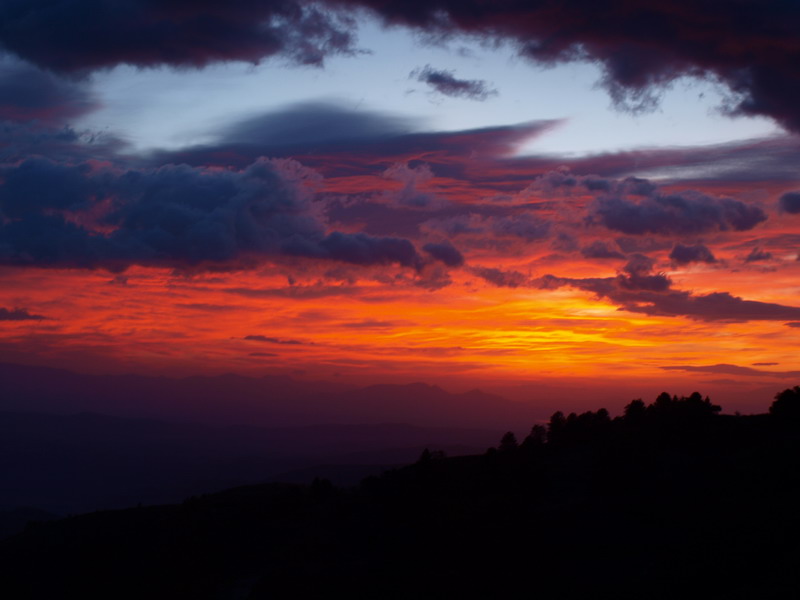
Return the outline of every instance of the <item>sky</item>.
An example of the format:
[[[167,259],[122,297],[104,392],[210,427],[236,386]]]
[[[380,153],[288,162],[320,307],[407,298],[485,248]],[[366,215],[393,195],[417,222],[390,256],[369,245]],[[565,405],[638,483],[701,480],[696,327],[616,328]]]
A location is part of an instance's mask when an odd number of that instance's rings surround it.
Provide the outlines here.
[[[800,6],[782,1],[466,1],[331,0],[327,1],[11,0],[0,5],[0,361],[58,367],[91,373],[291,375],[300,378],[358,383],[427,381],[458,391],[479,387],[529,401],[586,394],[634,397],[662,391],[708,393],[728,408],[765,408],[772,395],[799,380],[800,282]]]

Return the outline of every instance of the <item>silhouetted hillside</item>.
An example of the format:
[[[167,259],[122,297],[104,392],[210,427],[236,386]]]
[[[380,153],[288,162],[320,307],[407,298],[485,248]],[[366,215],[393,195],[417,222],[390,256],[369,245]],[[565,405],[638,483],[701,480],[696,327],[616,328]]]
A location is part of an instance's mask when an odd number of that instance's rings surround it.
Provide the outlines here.
[[[794,597],[800,587],[800,522],[796,516],[800,501],[800,387],[781,394],[770,415],[720,416],[718,407],[698,394],[679,399],[663,394],[650,405],[634,400],[616,419],[603,410],[552,417],[547,427],[537,426],[521,442],[512,434],[503,435],[498,446],[480,455],[446,458],[437,452],[424,452],[415,464],[364,480],[357,489],[339,489],[320,479],[309,486],[278,484],[245,487],[186,500],[183,504],[98,513],[29,526],[25,533],[0,543],[1,589],[14,590],[14,598],[53,598],[68,595],[83,598],[388,598],[500,598],[513,595],[547,599],[636,598],[772,599]]]
[[[187,496],[244,484],[275,480],[290,472],[292,481],[310,482],[317,475],[328,477],[341,484],[355,484],[352,473],[365,466],[364,474],[379,472],[380,467],[412,462],[427,445],[461,454],[482,450],[497,437],[497,431],[476,429],[426,428],[400,424],[355,425],[326,425],[286,428],[268,428],[244,426],[214,427],[208,425],[164,422],[146,419],[128,419],[95,414],[57,415],[0,412],[0,482],[0,510],[29,506],[64,514],[153,503],[178,502]]]

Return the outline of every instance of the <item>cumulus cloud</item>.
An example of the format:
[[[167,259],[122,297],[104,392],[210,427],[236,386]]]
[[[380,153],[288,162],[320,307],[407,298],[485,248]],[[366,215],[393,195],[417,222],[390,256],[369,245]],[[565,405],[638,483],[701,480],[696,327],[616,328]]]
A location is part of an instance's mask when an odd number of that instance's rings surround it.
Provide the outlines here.
[[[671,280],[662,273],[653,273],[654,261],[644,256],[640,255],[633,258],[616,277],[575,279],[546,275],[538,280],[539,288],[552,289],[568,286],[590,292],[619,306],[621,310],[657,316],[684,316],[692,319],[706,321],[795,321],[800,319],[800,307],[748,300],[723,292],[718,292],[702,295],[695,295],[688,291],[673,289]]]
[[[490,97],[498,94],[497,90],[490,87],[486,81],[461,79],[456,78],[452,70],[437,70],[426,64],[426,66],[412,71],[409,77],[413,78],[420,82],[428,84],[435,91],[443,95],[480,101],[485,101]]]
[[[716,231],[748,231],[768,218],[760,207],[730,198],[720,198],[694,191],[663,194],[654,191],[638,198],[617,194],[604,195],[596,199],[592,209],[592,219],[610,229],[631,235],[655,234],[666,235],[688,235]]]
[[[705,245],[698,243],[690,246],[678,243],[673,248],[668,257],[675,263],[681,265],[689,264],[694,262],[715,263],[716,259],[711,251]]]
[[[464,258],[460,251],[447,241],[437,243],[429,243],[423,246],[423,250],[435,259],[443,263],[447,266],[454,267],[458,267],[464,264]]]
[[[34,320],[36,321],[45,319],[44,316],[29,313],[27,310],[19,308],[11,309],[0,307],[0,321],[23,321]]]
[[[537,177],[526,190],[546,195],[569,196],[577,194],[582,196],[591,195],[596,199],[589,205],[588,222],[630,235],[658,234],[663,235],[688,235],[713,231],[743,231],[751,229],[768,218],[762,207],[731,198],[713,196],[693,190],[666,192],[650,180],[634,177],[619,179],[600,177],[596,175],[575,175],[565,170],[555,170]]]
[[[417,268],[422,262],[413,244],[405,238],[373,236],[362,233],[328,232],[312,202],[311,190],[317,175],[293,161],[259,159],[243,170],[198,168],[185,165],[167,165],[159,168],[121,171],[87,164],[65,165],[42,159],[32,159],[1,171],[4,182],[0,188],[0,210],[5,217],[0,226],[0,260],[1,264],[89,268],[103,268],[119,272],[134,264],[178,268],[242,268],[270,258],[299,257],[338,261],[362,266],[396,264]]]

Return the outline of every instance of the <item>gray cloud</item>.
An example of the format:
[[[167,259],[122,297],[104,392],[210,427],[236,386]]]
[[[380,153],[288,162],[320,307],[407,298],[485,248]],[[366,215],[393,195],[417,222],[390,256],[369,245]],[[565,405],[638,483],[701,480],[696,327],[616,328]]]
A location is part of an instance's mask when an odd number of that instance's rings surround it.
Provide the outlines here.
[[[39,315],[29,313],[27,310],[19,308],[11,309],[0,307],[0,321],[21,321],[34,320],[36,321],[45,319],[46,317]]]
[[[683,265],[695,262],[714,263],[716,259],[711,251],[705,245],[698,243],[691,246],[680,244],[675,245],[668,257],[677,264]]]
[[[527,276],[520,272],[512,270],[502,270],[497,268],[485,267],[471,267],[470,272],[477,276],[498,287],[504,287],[515,288],[526,285],[529,280]]]
[[[656,234],[665,235],[687,235],[718,231],[743,231],[751,229],[768,218],[760,207],[729,198],[717,198],[698,192],[687,191],[662,195],[656,191],[635,200],[623,195],[607,195],[599,197],[591,208],[593,221],[600,223],[609,229],[632,235]]]
[[[395,264],[417,268],[423,263],[413,244],[405,238],[371,236],[363,233],[326,232],[325,224],[314,213],[310,190],[317,176],[293,161],[259,159],[243,170],[205,169],[179,165],[121,172],[105,168],[98,169],[89,164],[65,165],[42,159],[31,159],[0,172],[5,181],[0,187],[0,209],[6,218],[0,225],[0,264],[61,267],[102,268],[119,272],[134,264],[178,268],[244,268],[270,257],[301,257],[338,261],[362,266]]]
[[[800,371],[783,371],[777,372],[751,368],[729,364],[714,364],[716,365],[698,366],[681,365],[671,366],[663,366],[662,369],[672,371],[678,371],[708,373],[758,377],[766,376],[780,378],[796,378],[800,377]],[[765,364],[776,364],[774,363],[762,363]]]
[[[128,0],[124,3],[102,0],[74,0],[67,2],[53,2],[49,0],[26,0],[0,3],[0,47],[42,67],[58,72],[79,73],[126,64],[144,67],[164,65],[199,68],[215,62],[242,61],[256,63],[267,57],[281,56],[300,64],[321,65],[327,55],[354,52],[352,33],[353,20],[342,13],[335,14],[316,5],[285,0],[254,2],[247,0],[227,0],[223,6],[217,3],[185,0]]]
[[[452,70],[437,70],[426,64],[425,67],[417,69],[411,72],[410,77],[427,84],[437,92],[447,96],[483,101],[494,95],[498,94],[497,90],[492,88],[484,80],[469,80],[456,78]]]
[[[32,121],[51,126],[63,125],[70,120],[83,115],[99,107],[99,103],[93,96],[87,83],[61,78],[50,72],[37,69],[27,64],[4,59],[0,57],[0,120],[21,122]]]
[[[575,279],[546,275],[538,280],[539,288],[552,289],[568,286],[594,293],[599,297],[607,299],[625,311],[657,316],[684,316],[692,319],[706,321],[795,321],[800,319],[800,307],[796,307],[742,299],[725,292],[718,292],[702,295],[694,295],[687,291],[673,289],[671,280],[662,273],[652,274],[653,262],[646,257],[639,256],[633,258],[616,277]]]
[[[458,267],[464,264],[464,258],[460,251],[447,241],[437,243],[429,243],[423,246],[423,250],[435,259],[451,267]]]

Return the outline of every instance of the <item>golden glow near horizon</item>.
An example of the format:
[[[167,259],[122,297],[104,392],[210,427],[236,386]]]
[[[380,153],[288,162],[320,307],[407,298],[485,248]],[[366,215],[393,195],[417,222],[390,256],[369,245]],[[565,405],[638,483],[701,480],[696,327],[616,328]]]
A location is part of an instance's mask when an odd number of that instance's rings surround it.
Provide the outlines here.
[[[0,305],[25,306],[30,313],[46,315],[46,320],[3,323],[2,360],[21,360],[115,372],[135,370],[171,374],[240,372],[252,374],[285,371],[316,377],[428,379],[461,374],[486,381],[618,376],[664,376],[664,366],[768,363],[762,371],[795,369],[797,360],[791,349],[798,330],[777,322],[724,322],[695,320],[679,316],[653,316],[628,312],[592,293],[567,287],[552,289],[495,287],[466,272],[452,272],[452,284],[434,291],[415,286],[412,280],[388,286],[375,281],[331,282],[313,278],[288,285],[284,276],[263,271],[177,276],[166,270],[136,267],[120,278],[102,272],[3,270],[3,280],[9,282],[0,295]],[[720,287],[740,293],[722,272],[681,273],[682,287],[702,292]],[[773,295],[753,290],[747,297],[764,302],[788,302],[792,291],[791,277],[786,276],[787,288],[779,287]],[[604,277],[615,272],[605,268]]]

